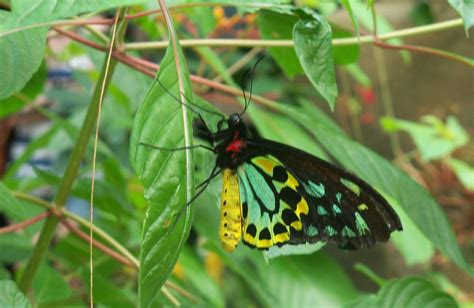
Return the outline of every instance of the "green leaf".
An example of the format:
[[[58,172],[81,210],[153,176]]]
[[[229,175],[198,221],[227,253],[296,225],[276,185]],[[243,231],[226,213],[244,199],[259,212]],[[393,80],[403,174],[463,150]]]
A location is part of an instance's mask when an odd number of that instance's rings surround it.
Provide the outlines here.
[[[341,0],[342,3],[344,7],[348,13],[351,19],[352,23],[354,27],[356,36],[358,37],[360,36],[358,20],[354,13],[353,14],[352,8],[350,2],[352,0]]]
[[[13,113],[20,111],[26,104],[32,102],[43,90],[47,74],[47,68],[43,61],[43,63],[38,70],[32,77],[26,85],[21,91],[6,99],[0,101],[0,118],[6,117]]]
[[[181,49],[176,42],[177,60],[173,53],[173,44],[170,38],[170,44],[160,66],[159,74],[152,84],[145,98],[136,115],[130,143],[130,164],[145,187],[145,198],[150,202],[143,228],[140,260],[141,264],[139,282],[140,303],[142,307],[151,307],[159,295],[161,287],[170,274],[188,235],[190,230],[194,206],[187,206],[187,202],[192,198],[194,187],[193,173],[194,167],[192,151],[171,151],[154,149],[141,143],[172,149],[192,145],[192,133],[191,112],[187,105],[192,103],[192,92],[188,69]],[[185,102],[179,102],[180,93],[187,98]],[[170,33],[171,38],[176,34]],[[183,88],[178,88],[181,83]]]
[[[48,0],[38,1],[34,0],[12,1],[11,12],[0,11],[0,85],[0,99],[8,97],[14,93],[20,91],[31,78],[33,73],[37,71],[43,58],[46,40],[46,35],[48,30],[44,23],[72,16],[83,13],[108,9],[114,7],[145,2],[136,0],[97,1],[91,0],[62,1]]]
[[[46,264],[42,264],[39,269],[38,272],[33,281],[32,287],[34,292],[35,305],[44,304],[50,302],[66,299],[72,295],[72,291],[68,284],[64,279],[57,271],[57,270]]]
[[[293,38],[295,45],[295,50],[304,71],[313,85],[327,102],[333,111],[338,93],[334,69],[332,46],[332,35],[330,26],[325,19],[313,12],[309,14],[301,13],[301,19],[295,25],[293,31]]]
[[[419,26],[431,24],[435,22],[435,19],[429,3],[425,2],[419,2],[415,3],[411,11],[410,12],[410,17],[416,26]]]
[[[465,162],[457,159],[452,158],[448,158],[447,162],[450,167],[454,172],[458,178],[465,188],[469,190],[474,191],[474,168]]]
[[[6,280],[0,280],[0,307],[10,307],[21,308],[23,307],[27,308],[31,307],[31,305],[21,291],[19,290],[14,281]]]
[[[298,21],[298,17],[288,12],[280,12],[273,10],[260,10],[257,16],[257,20],[261,37],[264,39],[280,40],[285,39],[293,39],[293,27]],[[304,73],[294,49],[285,47],[271,47],[267,49],[278,65],[285,73],[290,78],[302,73]]]
[[[468,31],[474,24],[474,0],[448,0],[449,4],[458,12],[463,19],[466,33],[466,35],[468,35]]]
[[[23,205],[12,195],[7,187],[0,180],[0,212],[2,212],[12,219],[17,220],[21,220],[25,218],[25,215]]]
[[[185,272],[185,277],[190,283],[202,296],[206,298],[213,307],[224,307],[224,300],[223,295],[219,287],[216,283],[209,275],[206,271],[202,263],[192,251],[188,248],[184,248],[180,256],[179,261]]]
[[[434,256],[435,250],[432,243],[420,230],[410,217],[405,212],[398,202],[388,197],[388,201],[394,208],[403,223],[403,232],[396,232],[392,234],[391,239],[404,259],[406,264],[410,266],[418,264],[423,264],[429,261]]]
[[[268,265],[257,266],[258,273],[265,285],[275,297],[279,307],[337,307],[355,298],[359,295],[353,285],[340,266],[323,253],[319,252],[311,255],[301,256],[295,256],[273,259],[269,261]]]
[[[463,146],[468,142],[469,138],[467,133],[454,116],[449,116],[446,121],[446,124],[439,119],[433,116],[426,116],[421,119],[426,123],[421,124],[393,118],[382,118],[381,123],[385,130],[389,132],[404,131],[410,135],[421,155],[422,159],[426,161],[440,159],[448,155],[458,148]]]
[[[349,64],[357,62],[359,55],[360,50],[359,46],[354,44],[355,45],[339,46],[333,46],[333,57],[335,64]],[[333,38],[346,38],[353,37],[352,33],[351,33],[336,26],[332,26]]]
[[[389,162],[374,152],[351,140],[338,128],[336,124],[317,108],[313,107],[313,112],[300,112],[287,108],[287,114],[306,127],[329,153],[337,159],[343,166],[398,202],[405,212],[427,238],[442,252],[461,268],[472,275],[474,272],[463,256],[447,218],[439,205],[426,190],[407,175]]]
[[[314,138],[307,134],[307,133],[303,127],[283,116],[276,114],[270,114],[258,108],[250,108],[248,112],[252,119],[252,120],[259,132],[264,138],[287,144],[295,147],[304,148],[307,152],[320,157],[328,159],[328,157],[324,150],[318,144],[314,142]]]
[[[11,28],[12,20],[20,18],[13,13],[7,13],[4,11],[0,11],[0,82],[0,100],[9,97],[14,93],[20,91],[32,77],[39,67],[43,57],[45,46],[47,29],[43,28],[37,29],[32,29],[14,33],[7,36],[1,36],[1,34],[5,32]],[[7,114],[7,111],[1,113]]]
[[[407,277],[402,279],[392,280],[384,284],[378,292],[377,295],[371,295],[364,297],[345,306],[346,307],[402,307],[407,308],[430,307],[458,307],[458,305],[452,297],[435,286],[423,278],[419,277]]]
[[[8,263],[26,259],[31,253],[33,248],[32,240],[26,236],[14,233],[5,234],[0,237],[0,245],[2,252],[0,255],[0,263],[3,262]]]

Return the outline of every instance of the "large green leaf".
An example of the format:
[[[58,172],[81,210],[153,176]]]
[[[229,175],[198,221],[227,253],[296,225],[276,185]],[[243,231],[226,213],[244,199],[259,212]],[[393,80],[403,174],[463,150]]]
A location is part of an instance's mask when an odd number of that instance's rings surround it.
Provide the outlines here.
[[[295,50],[303,69],[311,82],[321,95],[328,103],[332,110],[334,108],[338,94],[336,81],[335,77],[333,55],[332,48],[332,36],[331,27],[323,17],[314,12],[307,13],[306,11],[299,11],[301,19],[295,25],[293,31],[293,38],[295,45]]]
[[[467,34],[470,27],[474,26],[474,0],[448,0],[448,1],[453,8],[458,12],[463,19],[466,33]]]
[[[47,74],[47,66],[43,63],[38,70],[32,77],[26,85],[21,91],[21,92],[8,98],[4,100],[0,100],[0,118],[6,117],[11,114],[17,112],[23,108],[26,104],[32,102],[34,98],[42,92],[43,90]]]
[[[95,11],[108,9],[114,7],[145,2],[137,0],[126,0],[104,1],[84,0],[64,1],[46,0],[40,1],[32,0],[12,1],[11,12],[0,11],[0,85],[0,99],[8,97],[22,89],[28,81],[37,70],[43,58],[46,40],[47,27],[43,26],[45,22],[52,21],[73,16],[78,14]]]
[[[169,276],[178,257],[181,249],[188,236],[191,224],[193,206],[186,206],[187,202],[192,198],[194,187],[193,173],[194,167],[192,151],[174,151],[154,149],[141,143],[171,149],[192,145],[192,129],[190,104],[192,100],[192,92],[189,74],[183,54],[177,42],[176,45],[177,59],[173,53],[172,41],[161,63],[159,74],[152,84],[145,98],[136,115],[130,143],[130,164],[145,187],[145,198],[150,202],[143,228],[140,260],[141,264],[139,283],[140,302],[143,307],[150,307],[159,295],[161,287]],[[185,102],[179,102],[180,93],[187,98]]]
[[[458,305],[454,299],[448,294],[444,292],[425,279],[418,277],[407,277],[402,279],[392,280],[383,284],[377,295],[370,295],[348,304],[344,307],[396,307],[413,308],[424,307],[441,307],[445,308],[452,307],[458,307]]]
[[[398,202],[408,216],[432,243],[455,263],[470,274],[474,273],[462,254],[450,225],[443,211],[427,190],[411,179],[408,175],[374,152],[351,140],[338,128],[336,124],[317,108],[313,107],[311,112],[307,107],[304,113],[296,110],[287,108],[287,113],[307,128],[326,150],[340,162],[343,166]]]
[[[6,280],[0,280],[0,307],[10,307],[21,308],[25,307],[27,308],[31,307],[31,305],[21,291],[17,287],[14,281]]]
[[[45,263],[41,265],[38,272],[33,281],[32,287],[34,292],[35,303],[36,305],[50,303],[55,301],[64,300],[72,295],[72,291],[68,284],[58,271]]]
[[[260,276],[269,290],[276,298],[278,303],[278,307],[338,307],[354,299],[359,295],[353,285],[340,266],[329,257],[320,252],[312,255],[302,256],[294,256],[274,259],[269,261],[268,266],[264,264],[257,267]]]

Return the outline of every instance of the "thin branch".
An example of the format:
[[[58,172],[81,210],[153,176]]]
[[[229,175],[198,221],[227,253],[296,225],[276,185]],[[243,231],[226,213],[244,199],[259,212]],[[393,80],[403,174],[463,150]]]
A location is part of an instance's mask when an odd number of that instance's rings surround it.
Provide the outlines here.
[[[172,293],[166,288],[161,288],[161,291],[165,296],[171,303],[172,304],[176,307],[180,306],[180,303]]]
[[[15,231],[23,229],[38,222],[47,217],[50,215],[50,211],[46,211],[32,218],[22,222],[14,224],[9,225],[5,227],[0,228],[0,235],[15,232]]]
[[[77,222],[83,226],[87,228],[91,227],[94,231],[94,234],[98,235],[107,242],[118,251],[132,263],[134,268],[139,268],[140,266],[139,261],[124,247],[107,233],[100,228],[95,225],[90,226],[89,222],[81,217],[65,209],[60,210],[62,211],[52,211],[53,215],[58,216],[63,216],[71,219]],[[46,209],[51,210],[55,210],[54,206],[50,203],[46,201],[31,195],[21,192],[13,191],[12,193],[16,198],[27,201],[33,204],[38,205]]]
[[[390,44],[377,40],[373,42],[375,46],[385,49],[394,50],[404,50],[418,53],[427,54],[444,58],[450,60],[455,61],[468,66],[471,68],[474,68],[474,60],[452,53],[437,49],[428,47],[412,45],[396,45]]]
[[[166,283],[167,287],[176,291],[179,292],[182,296],[187,298],[194,303],[199,304],[197,303],[201,303],[201,301],[196,297],[187,291],[183,289],[174,283],[168,280]]]
[[[366,44],[374,43],[377,39],[383,41],[395,38],[409,37],[448,29],[462,26],[463,22],[461,18],[429,25],[416,27],[389,32],[381,34],[376,38],[371,34],[358,37],[342,38],[333,39],[332,44],[335,46]],[[181,47],[211,46],[218,47],[287,47],[289,48],[294,46],[293,40],[273,40],[251,39],[184,39],[180,41]],[[160,42],[138,42],[125,44],[125,50],[165,49],[168,45],[168,41],[162,41]]]
[[[118,261],[123,264],[132,267],[136,266],[126,258],[110,248],[102,243],[97,241],[98,240],[93,239],[87,234],[81,230],[76,226],[70,223],[65,217],[60,218],[62,224],[66,227],[73,233],[85,241],[92,244],[95,247]]]

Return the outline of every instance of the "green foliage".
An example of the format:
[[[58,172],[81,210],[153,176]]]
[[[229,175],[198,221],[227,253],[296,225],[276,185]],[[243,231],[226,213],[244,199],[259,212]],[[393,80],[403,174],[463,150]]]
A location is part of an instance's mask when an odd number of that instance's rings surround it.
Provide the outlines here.
[[[15,282],[7,280],[0,280],[0,306],[5,307],[13,307],[24,308],[22,307],[28,308],[32,306],[28,301],[26,297],[19,291],[15,283]]]
[[[447,0],[450,4],[460,15],[463,18],[466,34],[468,34],[468,30],[473,26],[474,26],[474,1],[470,0]]]
[[[424,116],[421,120],[423,124],[414,123],[408,121],[390,118],[382,118],[381,123],[384,129],[388,132],[393,132],[404,131],[409,133],[420,153],[422,159],[427,161],[439,159],[448,155],[458,148],[467,144],[469,137],[467,133],[454,116],[449,116],[446,121],[446,124],[439,119],[433,116]]]
[[[378,292],[377,295],[368,295],[352,303],[345,306],[346,307],[405,307],[409,308],[424,307],[459,307],[452,297],[435,286],[425,279],[418,277],[407,277],[400,279],[394,280],[384,283],[382,287]]]
[[[293,33],[295,45],[295,49],[301,64],[306,74],[313,85],[328,103],[332,110],[334,109],[338,92],[335,78],[332,49],[332,37],[331,28],[325,19],[315,13],[311,13],[301,12],[299,16],[303,17],[294,26]]]
[[[140,256],[140,271],[122,264],[98,249],[94,250],[94,304],[98,306],[168,306],[174,297],[184,306],[262,306],[281,307],[304,306],[401,306],[456,305],[452,298],[423,278],[403,277],[386,282],[376,294],[365,295],[337,260],[321,249],[323,244],[275,247],[264,253],[240,245],[232,255],[223,251],[218,238],[218,208],[221,185],[219,177],[214,179],[199,198],[188,206],[196,185],[208,177],[215,160],[214,154],[204,150],[166,151],[194,144],[207,144],[200,134],[192,133],[192,121],[198,111],[213,132],[220,117],[207,112],[203,108],[219,113],[220,109],[198,96],[202,94],[227,113],[243,108],[224,105],[231,101],[208,90],[216,85],[191,81],[188,69],[208,81],[217,77],[233,89],[219,85],[214,89],[238,95],[242,72],[253,63],[246,48],[224,49],[201,46],[182,51],[178,44],[175,51],[170,46],[165,53],[141,50],[126,53],[161,64],[159,74],[153,79],[122,63],[117,66],[105,97],[100,129],[95,192],[95,225],[100,231],[93,237],[121,255]],[[255,13],[257,22],[232,27],[234,38],[260,33],[261,40],[292,39],[295,47],[271,47],[264,49],[278,65],[266,58],[258,67],[254,79],[254,97],[246,113],[258,135],[296,147],[328,160],[336,161],[369,182],[387,197],[401,218],[405,231],[393,235],[391,240],[407,266],[422,264],[424,274],[436,248],[467,273],[473,273],[463,256],[444,213],[430,194],[387,160],[350,139],[336,123],[303,97],[316,97],[310,82],[333,109],[337,98],[336,69],[346,70],[358,85],[370,86],[373,82],[357,63],[361,44],[333,46],[332,39],[359,37],[359,24],[372,30],[372,17],[365,4],[359,1],[341,0],[340,4],[323,1],[306,1],[308,5],[318,8],[317,12],[306,7],[284,6],[278,0],[256,5],[253,1],[224,1],[237,7],[237,14]],[[0,210],[11,224],[25,221],[55,205],[47,203],[57,191],[87,113],[92,88],[101,83],[99,68],[103,65],[103,54],[73,42],[60,52],[45,48],[48,28],[74,16],[84,19],[93,17],[80,15],[143,2],[138,0],[97,1],[83,0],[63,2],[26,0],[13,2],[11,11],[0,10],[0,117],[21,116],[20,111],[40,95],[50,102],[45,108],[34,108],[50,125],[43,133],[34,138],[16,160],[9,164],[0,184]],[[33,306],[83,306],[89,304],[89,243],[63,228],[57,230],[54,242],[43,258],[29,294]],[[455,118],[449,116],[446,123],[434,118],[423,124],[394,119],[383,120],[385,125],[395,131],[408,131],[425,159],[445,159],[467,189],[474,189],[473,168],[467,163],[447,156],[468,142],[468,135]],[[22,277],[25,261],[29,260],[43,226],[42,222],[0,237],[0,279],[14,279],[0,281],[0,306],[30,307],[27,298],[17,289],[14,281]],[[86,149],[85,156],[73,162],[81,167],[70,193],[65,216],[83,232],[88,233],[88,205],[90,194],[92,143],[86,139],[82,144]],[[171,4],[190,6],[172,11],[178,35],[182,39],[195,34],[204,37],[223,25],[214,13],[214,7],[184,2]],[[74,72],[67,86],[45,85],[49,60],[69,61],[78,56],[91,59],[94,69]],[[165,40],[176,33],[165,33],[160,17],[153,15],[144,20],[130,19],[130,33],[156,40]],[[328,23],[329,14],[346,9],[355,34],[336,24]],[[22,173],[41,151],[51,153],[52,161],[48,168],[33,167],[34,173]],[[472,24],[471,3],[466,1],[449,1],[463,16],[467,30]],[[392,27],[381,16],[377,16],[378,33],[392,32]],[[191,294],[197,301],[165,285],[171,281]],[[277,105],[256,97],[258,92],[280,101]],[[148,5],[132,7],[134,13],[156,8]],[[78,34],[92,40],[98,39],[82,29]],[[180,94],[178,78],[184,84]],[[237,70],[232,64],[242,60]],[[136,38],[125,36],[125,43]],[[33,193],[43,198],[38,203]],[[299,77],[304,73],[309,81]]]

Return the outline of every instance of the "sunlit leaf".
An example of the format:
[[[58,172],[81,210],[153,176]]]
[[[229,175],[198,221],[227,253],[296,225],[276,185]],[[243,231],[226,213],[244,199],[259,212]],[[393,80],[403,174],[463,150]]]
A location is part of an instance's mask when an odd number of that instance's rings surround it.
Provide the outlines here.
[[[463,185],[465,187],[469,190],[474,191],[474,168],[472,167],[468,164],[467,163],[457,159],[451,158],[450,157],[447,161],[448,164],[452,169],[460,181]]]

